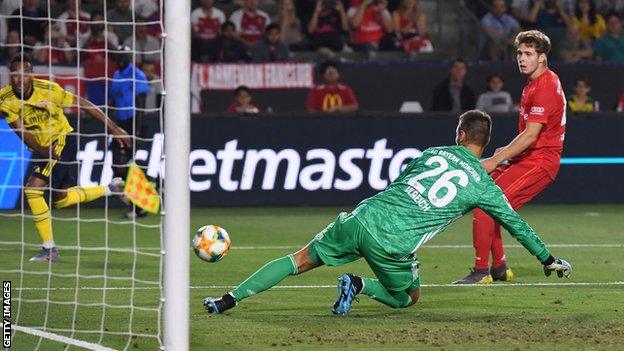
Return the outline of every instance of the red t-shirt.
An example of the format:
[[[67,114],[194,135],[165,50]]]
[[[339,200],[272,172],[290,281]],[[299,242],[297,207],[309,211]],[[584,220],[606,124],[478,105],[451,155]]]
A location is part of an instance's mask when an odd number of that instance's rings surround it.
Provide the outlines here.
[[[238,103],[234,102],[233,102],[226,108],[226,112],[234,112],[239,113],[238,109],[240,106]],[[256,113],[260,110],[258,106],[254,104],[251,104],[256,110],[247,111],[247,113]]]
[[[360,25],[352,31],[352,40],[354,44],[379,43],[384,34],[383,22],[382,17],[384,13],[383,11],[387,12],[387,10],[381,10],[378,6],[374,5],[368,7],[365,11]],[[352,7],[349,11],[349,15],[354,17],[357,7]]]
[[[533,162],[543,167],[554,180],[558,170],[562,152],[565,133],[566,115],[566,98],[558,77],[552,70],[548,70],[525,85],[521,96],[518,128],[520,133],[525,130],[527,122],[534,122],[544,124],[537,141],[521,154],[511,159],[510,162]]]
[[[343,84],[338,84],[330,86],[328,85],[322,84],[314,87],[308,94],[306,107],[309,109],[319,111],[326,111],[332,108],[345,105],[356,104],[357,100],[354,93],[351,88]]]
[[[245,40],[253,44],[259,42],[262,38],[267,22],[266,18],[258,14],[254,15],[246,12],[243,15],[241,22],[241,31],[240,36]]]

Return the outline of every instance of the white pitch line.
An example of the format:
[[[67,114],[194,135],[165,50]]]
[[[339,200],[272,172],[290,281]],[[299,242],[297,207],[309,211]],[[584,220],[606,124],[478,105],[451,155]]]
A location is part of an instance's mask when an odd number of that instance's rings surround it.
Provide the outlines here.
[[[56,334],[47,332],[32,328],[24,327],[13,324],[11,327],[14,330],[48,339],[58,342],[75,346],[94,351],[117,351],[114,349],[95,344],[79,340]]]
[[[466,285],[446,284],[424,284],[420,287],[430,288],[449,287],[526,287],[535,287],[540,286],[545,287],[572,286],[619,286],[624,285],[624,281],[614,281],[612,282],[560,282],[554,283],[550,282],[516,283],[492,284],[470,284]],[[271,289],[307,289],[330,288],[336,288],[336,285],[279,285]],[[209,285],[205,286],[191,286],[190,289],[228,289],[237,288],[233,285]],[[132,287],[109,287],[105,288],[95,287],[80,287],[79,290],[132,290]],[[14,290],[31,291],[44,291],[48,290],[47,288],[28,287],[14,288]],[[77,289],[74,287],[57,287],[48,289],[51,291],[58,291],[65,290],[72,291]],[[134,287],[134,290],[155,290],[160,289],[159,287]]]

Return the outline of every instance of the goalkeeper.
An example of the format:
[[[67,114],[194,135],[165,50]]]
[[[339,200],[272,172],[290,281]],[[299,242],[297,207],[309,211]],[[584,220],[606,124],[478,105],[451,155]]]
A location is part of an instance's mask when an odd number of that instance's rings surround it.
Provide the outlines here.
[[[425,150],[421,156],[411,161],[399,176],[384,191],[364,200],[350,213],[342,213],[307,245],[295,253],[270,262],[261,268],[232,291],[219,298],[205,298],[204,305],[210,313],[220,313],[233,307],[242,300],[272,287],[289,275],[296,275],[323,265],[338,266],[364,257],[378,279],[373,279],[347,274],[341,276],[338,283],[339,295],[332,309],[334,314],[347,314],[356,295],[363,294],[393,308],[404,308],[416,303],[420,295],[419,264],[415,253],[418,248],[465,214],[478,207],[490,214],[517,240],[543,264],[544,273],[548,276],[555,270],[559,277],[571,275],[571,266],[566,261],[554,258],[536,233],[511,207],[501,191],[480,165],[479,158],[490,139],[491,119],[486,113],[474,109],[461,115],[456,131],[456,146],[435,147]]]
[[[43,249],[29,260],[37,262],[57,261],[61,254],[55,246],[49,207],[44,197],[44,191],[50,183],[52,191],[52,199],[56,208],[64,208],[78,203],[91,201],[103,196],[122,191],[124,183],[121,178],[114,178],[108,186],[100,186],[84,187],[76,186],[75,171],[75,136],[70,134],[73,130],[62,109],[72,106],[75,100],[78,106],[93,118],[105,124],[120,145],[130,145],[129,136],[92,103],[63,89],[57,84],[46,80],[33,78],[33,67],[29,56],[18,54],[9,61],[10,76],[10,84],[0,89],[0,110],[6,116],[7,122],[22,140],[34,153],[32,160],[34,168],[24,187],[25,197],[30,208],[35,225],[43,243]]]

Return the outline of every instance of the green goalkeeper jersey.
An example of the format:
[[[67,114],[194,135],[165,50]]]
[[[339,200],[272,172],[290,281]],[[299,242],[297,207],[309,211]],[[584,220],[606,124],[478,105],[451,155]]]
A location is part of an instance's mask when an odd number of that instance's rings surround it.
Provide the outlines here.
[[[356,217],[389,254],[399,258],[408,258],[422,245],[462,216],[476,207],[480,208],[489,214],[498,222],[533,255],[542,261],[549,257],[549,252],[544,243],[531,227],[513,210],[503,193],[481,166],[476,156],[464,146],[430,147],[419,157],[411,161],[397,178],[383,191],[361,202],[353,212]]]

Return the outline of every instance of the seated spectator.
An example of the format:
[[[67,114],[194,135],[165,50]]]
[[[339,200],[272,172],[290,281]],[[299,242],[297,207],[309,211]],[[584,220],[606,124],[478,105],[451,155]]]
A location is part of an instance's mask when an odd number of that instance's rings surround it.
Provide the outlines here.
[[[11,13],[11,17],[8,21],[8,31],[16,31],[23,39],[23,44],[33,46],[38,42],[43,41],[48,23],[48,18],[47,11],[41,8],[38,0],[24,0],[21,10],[19,8]]]
[[[466,63],[461,59],[455,59],[452,63],[449,73],[449,77],[440,82],[435,88],[433,92],[432,111],[450,111],[457,112],[469,110],[475,108],[475,94],[471,87],[464,83],[464,81],[467,71]]]
[[[273,22],[278,24],[282,30],[281,39],[284,43],[288,45],[291,50],[295,51],[302,50],[306,47],[302,33],[302,28],[301,21],[297,18],[295,5],[293,0],[281,0],[278,14],[274,17]]]
[[[557,0],[536,0],[529,14],[529,21],[534,24],[536,28],[544,32],[551,40],[551,42],[556,43],[564,38],[566,26],[570,24],[570,17],[559,4]]]
[[[258,9],[258,4],[259,0],[245,0],[243,7],[241,9],[234,11],[230,17],[230,21],[234,23],[242,41],[249,47],[261,40],[265,29],[270,22],[269,16],[263,11]]]
[[[534,24],[529,19],[529,13],[533,6],[533,0],[512,0],[510,7],[510,13],[519,23],[521,27],[525,30],[534,28]]]
[[[3,53],[5,58],[8,59],[14,56],[21,51],[22,44],[20,38],[19,32],[15,31],[8,31],[6,39],[5,50],[0,51]]]
[[[502,91],[504,84],[502,77],[498,74],[493,74],[489,76],[487,81],[488,85],[488,92],[479,95],[476,106],[477,109],[490,113],[501,113],[513,111],[513,102],[510,94],[506,91]]]
[[[137,16],[148,19],[156,15],[159,9],[159,0],[134,0],[134,10]],[[68,0],[71,1],[73,0]]]
[[[131,7],[131,0],[116,0],[114,8],[106,12],[107,21],[114,24],[114,29],[115,33],[121,43],[128,37],[132,36],[133,26],[130,24],[115,24],[117,22],[132,23],[134,19]]]
[[[329,61],[322,64],[320,68],[320,72],[323,78],[324,83],[316,86],[308,93],[306,108],[308,112],[353,112],[358,110],[359,106],[357,99],[353,91],[349,86],[340,83],[340,75],[338,65],[334,62]]]
[[[75,51],[71,49],[64,36],[60,32],[59,28],[55,23],[47,26],[43,41],[35,44],[32,54],[33,58],[38,62],[44,64],[67,64],[73,62],[75,57]]]
[[[220,9],[213,7],[214,0],[201,0],[201,6],[192,11],[191,15],[192,35],[192,59],[196,62],[207,62],[209,49],[212,44],[220,35],[220,28],[226,19],[224,13]]]
[[[243,61],[246,62],[250,60],[246,45],[244,44],[236,30],[235,24],[230,21],[226,21],[221,26],[221,37],[217,38],[211,46],[209,51],[208,60],[211,62],[239,62]]]
[[[622,33],[622,26],[620,17],[617,13],[613,12],[607,16],[607,33],[597,40],[594,46],[594,54],[597,61],[602,62],[624,62],[624,33]]]
[[[152,61],[150,62],[160,61],[160,40],[148,34],[148,26],[145,19],[138,17],[135,21],[135,35],[129,37],[123,42],[123,46],[125,46],[135,50],[134,55],[134,65],[141,66],[144,61]]]
[[[578,62],[582,60],[591,60],[593,57],[593,51],[590,43],[581,39],[578,27],[572,25],[567,27],[566,34],[566,38],[557,45],[556,51],[558,59],[559,59],[567,63],[571,63]]]
[[[309,43],[310,49],[315,50],[322,48],[327,48],[336,52],[342,51],[344,44],[344,33],[348,33],[349,26],[343,3],[337,0],[317,0],[315,9],[311,19],[308,24]]]
[[[382,39],[382,46],[384,50],[402,50],[407,53],[418,52],[429,52],[433,50],[431,43],[428,38],[426,19],[426,15],[419,8],[419,0],[401,0],[399,8],[392,13],[394,32],[394,36],[385,36],[386,40]]]
[[[570,111],[575,112],[590,112],[597,111],[596,102],[588,95],[591,89],[590,84],[587,78],[577,78],[575,82],[574,92],[571,97],[568,101],[567,106]]]
[[[351,40],[356,51],[361,51],[368,52],[378,50],[381,39],[385,34],[393,32],[393,28],[392,17],[387,9],[387,0],[354,0],[347,14],[350,24],[352,30],[351,35]]]
[[[571,25],[576,26],[579,30],[581,39],[589,42],[593,42],[604,34],[606,30],[606,25],[603,16],[596,13],[594,1],[589,0],[578,0],[576,7],[575,14],[571,19]]]
[[[227,112],[244,113],[257,113],[260,111],[259,107],[254,104],[250,89],[245,86],[240,86],[235,89],[234,94],[234,101],[228,106],[226,110]]]
[[[95,11],[91,16],[90,32],[91,34],[84,44],[81,53],[81,63],[84,70],[84,75],[87,79],[86,86],[88,100],[98,106],[102,106],[106,104],[106,77],[112,77],[115,67],[115,62],[107,56],[107,49],[113,49],[118,47],[119,43],[117,36],[112,30],[105,31],[104,17],[103,13]]]
[[[89,28],[89,22],[91,15],[87,12],[80,10],[80,4],[78,0],[67,0],[68,9],[58,17],[58,25],[61,33],[66,39],[70,46],[75,47],[82,47],[87,39],[90,35]]]
[[[253,62],[263,62],[286,61],[290,58],[290,52],[288,46],[281,41],[281,30],[278,24],[272,23],[266,27],[265,36],[261,41],[252,46],[250,53]]]
[[[494,0],[488,13],[482,18],[481,23],[485,33],[481,35],[480,42],[481,47],[487,54],[485,56],[492,60],[509,59],[514,43],[515,36],[520,31],[520,25],[514,18],[506,13],[506,5],[504,0]]]

